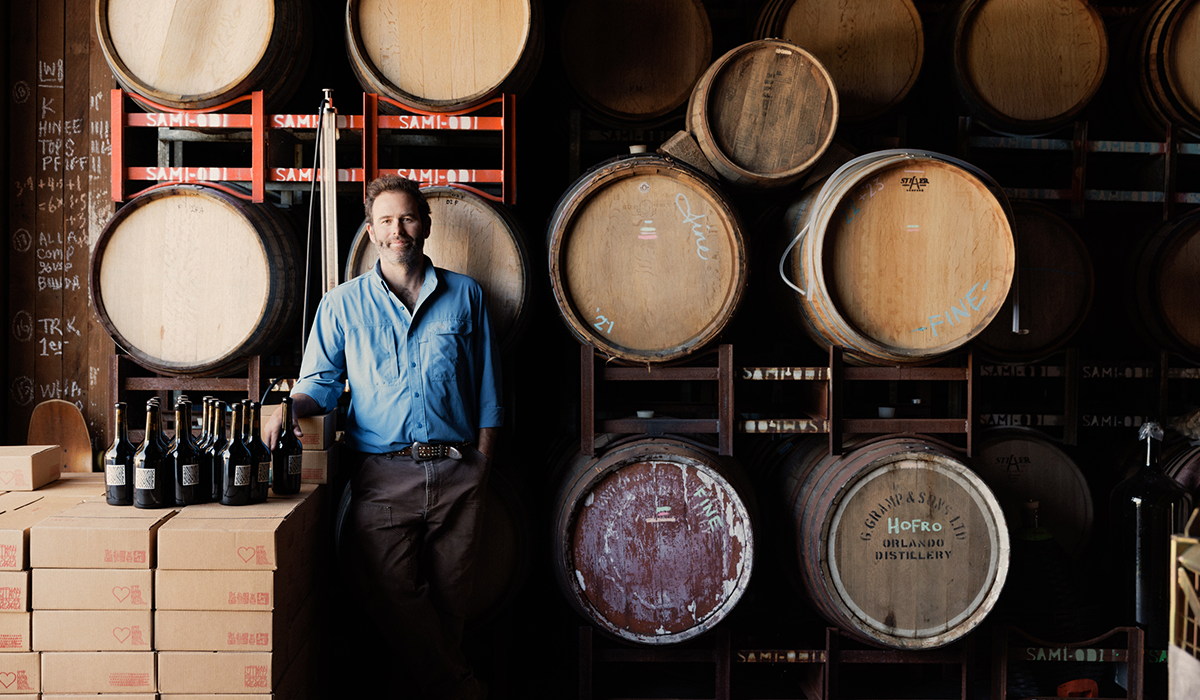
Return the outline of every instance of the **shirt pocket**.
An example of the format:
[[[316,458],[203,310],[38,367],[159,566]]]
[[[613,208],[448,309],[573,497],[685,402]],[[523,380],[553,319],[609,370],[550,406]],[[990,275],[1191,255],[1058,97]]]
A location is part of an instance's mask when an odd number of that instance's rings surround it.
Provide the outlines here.
[[[370,385],[380,386],[398,383],[399,376],[399,362],[397,348],[396,330],[390,324],[381,326],[360,326],[349,329],[347,335],[346,359],[348,372],[352,378],[356,375],[362,377]]]
[[[466,372],[469,355],[468,342],[472,327],[470,320],[462,319],[449,319],[428,323],[420,340],[423,363],[428,377],[435,380],[446,380],[455,379],[460,369]]]

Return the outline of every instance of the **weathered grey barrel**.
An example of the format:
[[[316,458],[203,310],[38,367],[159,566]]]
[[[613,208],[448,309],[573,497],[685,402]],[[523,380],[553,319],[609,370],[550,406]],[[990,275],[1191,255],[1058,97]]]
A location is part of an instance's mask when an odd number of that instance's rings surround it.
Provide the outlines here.
[[[209,186],[174,185],[143,192],[122,207],[102,231],[91,260],[90,290],[98,318],[117,344],[142,365],[166,373],[195,374],[216,372],[273,348],[296,315],[299,297],[298,248],[291,222],[270,204],[253,204]]]
[[[559,468],[558,487],[553,506],[553,567],[561,590],[571,605],[601,631],[626,641],[652,645],[673,644],[697,636],[727,617],[743,594],[754,570],[755,540],[750,493],[735,462],[687,441],[669,438],[616,439],[608,434],[597,439],[595,456],[570,455]]]
[[[929,649],[955,642],[979,625],[998,600],[1008,570],[1009,539],[1002,509],[982,480],[963,464],[946,444],[916,436],[889,436],[859,444],[842,456],[831,455],[823,437],[799,441],[776,469],[775,485],[790,522],[802,587],[821,615],[848,633],[868,643],[900,649]]]
[[[94,19],[100,46],[120,86],[166,108],[197,109],[215,106],[261,88],[268,105],[279,106],[292,94],[303,76],[311,53],[312,23],[308,3],[303,0],[165,0],[157,3],[138,0],[98,0],[94,5]]]

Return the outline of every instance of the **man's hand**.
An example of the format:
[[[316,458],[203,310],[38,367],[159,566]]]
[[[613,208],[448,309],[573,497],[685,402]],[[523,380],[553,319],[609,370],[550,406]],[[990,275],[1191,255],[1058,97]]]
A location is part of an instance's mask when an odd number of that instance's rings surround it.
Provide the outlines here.
[[[317,414],[321,409],[312,398],[304,394],[292,394],[293,403],[292,418],[292,430],[298,438],[303,438],[303,433],[298,424],[299,418]],[[274,449],[283,431],[282,420],[283,411],[277,408],[272,414],[263,430],[263,439],[270,449]]]

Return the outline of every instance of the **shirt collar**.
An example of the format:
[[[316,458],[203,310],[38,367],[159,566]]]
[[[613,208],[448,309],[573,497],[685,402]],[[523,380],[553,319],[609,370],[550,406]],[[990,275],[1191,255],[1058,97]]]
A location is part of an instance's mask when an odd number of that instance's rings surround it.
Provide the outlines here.
[[[431,295],[438,288],[439,278],[437,270],[428,256],[423,254],[425,274],[421,289],[413,313],[421,306],[423,301]],[[376,282],[384,291],[390,295],[391,291],[382,275],[381,262],[377,260],[373,269]]]

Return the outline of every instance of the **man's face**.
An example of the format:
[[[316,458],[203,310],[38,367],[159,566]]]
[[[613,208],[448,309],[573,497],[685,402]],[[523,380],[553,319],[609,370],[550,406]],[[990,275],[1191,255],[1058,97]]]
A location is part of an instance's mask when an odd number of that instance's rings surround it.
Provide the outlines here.
[[[424,241],[429,235],[428,228],[421,219],[416,201],[409,193],[401,191],[389,191],[381,194],[375,199],[372,209],[372,219],[368,226],[368,233],[382,260],[387,264],[409,267],[421,259]]]

